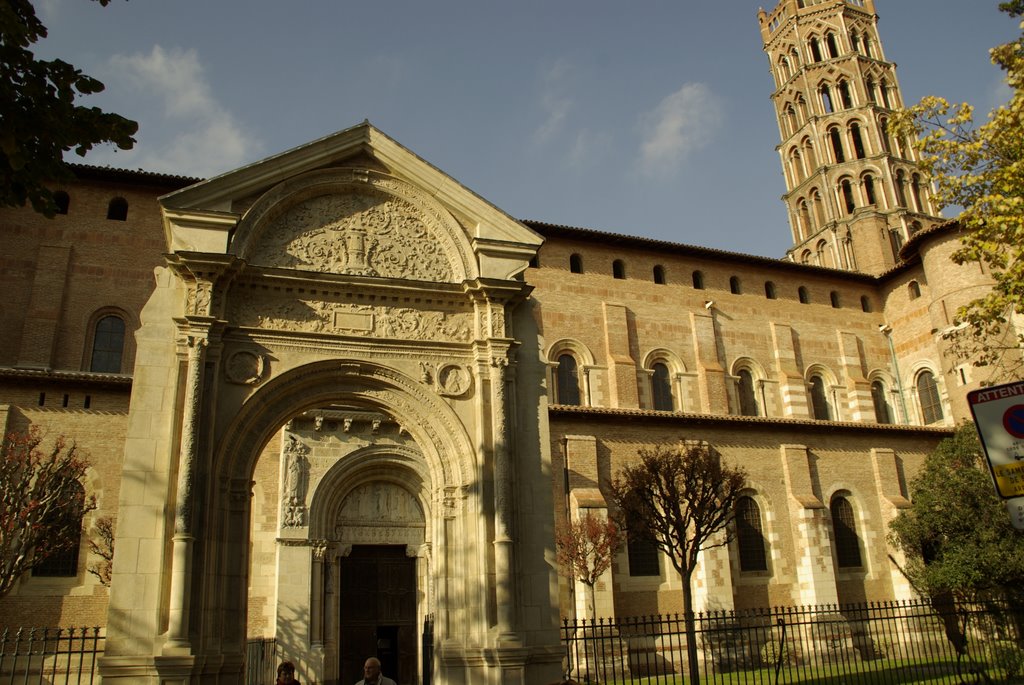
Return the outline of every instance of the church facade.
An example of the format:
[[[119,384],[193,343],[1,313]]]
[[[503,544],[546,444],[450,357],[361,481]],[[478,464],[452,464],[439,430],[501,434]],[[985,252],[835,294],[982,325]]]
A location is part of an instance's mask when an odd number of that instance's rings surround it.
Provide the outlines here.
[[[787,258],[780,260],[514,219],[366,123],[209,180],[85,167],[60,195],[61,213],[49,220],[25,210],[2,210],[0,400],[6,432],[35,426],[74,438],[92,460],[87,490],[99,505],[83,524],[87,534],[101,516],[116,521],[114,567],[109,589],[90,575],[86,543],[60,571],[28,574],[1,604],[6,625],[103,625],[108,638],[100,672],[108,683],[238,682],[248,639],[270,636],[307,682],[334,683],[357,679],[362,660],[376,653],[399,683],[551,683],[561,674],[560,617],[587,615],[581,590],[563,577],[555,561],[554,529],[584,509],[607,515],[606,482],[642,448],[699,441],[750,473],[734,543],[705,553],[696,580],[700,610],[871,601],[911,596],[885,542],[888,521],[909,504],[907,485],[929,451],[968,415],[965,394],[987,379],[949,356],[941,337],[956,310],[989,286],[984,270],[951,263],[958,227],[935,217],[908,145],[887,135],[884,119],[900,102],[894,69],[881,52],[872,0],[785,0],[759,18],[773,74],[793,239]],[[671,566],[640,541],[631,541],[596,588],[597,614],[608,617],[679,611],[681,589]]]

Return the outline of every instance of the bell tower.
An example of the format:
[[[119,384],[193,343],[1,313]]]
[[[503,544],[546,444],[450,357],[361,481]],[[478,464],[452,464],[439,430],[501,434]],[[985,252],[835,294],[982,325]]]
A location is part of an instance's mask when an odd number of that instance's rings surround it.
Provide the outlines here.
[[[893,63],[886,60],[878,34],[874,0],[781,0],[771,12],[759,11],[758,20],[775,85],[771,98],[777,114],[781,141],[778,148],[787,187],[782,199],[787,205],[793,243],[786,256],[793,261],[879,275],[896,264],[898,250],[912,234],[942,221],[933,207],[930,187],[917,167],[915,150],[886,131],[889,115],[903,105]]]

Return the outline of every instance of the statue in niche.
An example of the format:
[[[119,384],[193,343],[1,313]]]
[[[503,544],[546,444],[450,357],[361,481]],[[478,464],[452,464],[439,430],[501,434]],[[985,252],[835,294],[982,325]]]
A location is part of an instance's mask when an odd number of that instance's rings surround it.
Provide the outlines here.
[[[286,434],[286,440],[284,448],[285,470],[285,475],[282,515],[282,523],[284,527],[300,527],[306,525],[306,510],[305,501],[308,488],[309,468],[309,462],[306,455],[310,450],[299,441],[297,437],[291,434]]]

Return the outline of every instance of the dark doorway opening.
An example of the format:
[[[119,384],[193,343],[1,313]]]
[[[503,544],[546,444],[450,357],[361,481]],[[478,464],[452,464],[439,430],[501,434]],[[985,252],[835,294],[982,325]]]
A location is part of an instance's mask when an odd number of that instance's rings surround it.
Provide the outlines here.
[[[349,556],[341,558],[340,567],[340,679],[342,683],[359,680],[362,676],[364,661],[374,655],[381,661],[382,673],[402,685],[410,685],[416,681],[418,640],[416,618],[416,560],[407,556],[405,545],[354,545]]]

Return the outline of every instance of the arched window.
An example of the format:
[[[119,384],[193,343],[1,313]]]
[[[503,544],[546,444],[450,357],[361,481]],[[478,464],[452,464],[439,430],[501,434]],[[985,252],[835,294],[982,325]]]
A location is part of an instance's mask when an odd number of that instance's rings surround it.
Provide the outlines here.
[[[899,207],[907,207],[906,192],[906,179],[903,170],[898,170],[895,179],[895,186],[896,202]]]
[[[838,568],[858,568],[862,566],[859,536],[857,532],[856,517],[852,506],[846,496],[836,495],[832,500],[830,508],[835,542],[836,560]]]
[[[855,157],[858,159],[863,159],[866,155],[866,150],[864,145],[860,127],[856,121],[850,124],[850,131]]]
[[[583,272],[583,261],[581,255],[577,254],[572,254],[570,257],[570,269],[571,273],[582,274]]]
[[[820,87],[819,92],[824,113],[831,113],[835,110],[830,89],[827,84]]]
[[[733,294],[741,294],[742,291],[741,284],[739,277],[735,276],[730,276],[730,292]]]
[[[914,206],[913,209],[922,213],[923,209],[921,187],[921,180],[920,175],[916,173],[912,175],[911,189]]]
[[[800,286],[798,289],[798,298],[800,303],[805,304],[809,304],[810,302],[809,292],[805,286]]]
[[[840,186],[845,208],[848,214],[853,212],[856,208],[852,187],[852,185],[849,178],[844,178],[841,182]]]
[[[655,265],[653,268],[653,279],[656,284],[666,284],[666,280],[665,271],[664,267],[660,265]]]
[[[668,367],[666,364],[660,362],[653,364],[651,379],[653,408],[658,411],[675,411],[674,402],[672,392],[670,375]]]
[[[862,311],[868,313],[870,313],[872,310],[871,302],[869,296],[863,295],[860,299]]]
[[[885,153],[891,153],[891,148],[890,139],[888,129],[888,119],[884,117],[879,119],[879,126],[881,147]]]
[[[811,260],[811,254],[810,250],[805,250],[801,254],[800,260],[801,264],[806,264],[804,265],[810,264]]]
[[[85,491],[79,483],[74,485],[74,494],[69,494],[69,498],[73,498],[75,505],[64,508],[54,514],[61,520],[52,519],[43,523],[44,526],[50,526],[71,531],[71,539],[68,546],[33,565],[32,575],[36,577],[75,577],[78,573],[79,550],[81,542],[81,527],[85,504]]]
[[[850,39],[852,50],[857,53],[859,53],[861,49],[860,37],[857,31],[855,30],[850,33]]]
[[[577,360],[573,355],[566,353],[558,356],[557,377],[557,404],[577,406],[581,404],[581,398]]]
[[[875,89],[876,85],[873,79],[869,77],[866,81],[865,88],[866,93],[868,101],[872,104],[876,104],[876,98]]]
[[[660,576],[659,555],[659,549],[653,537],[639,533],[632,533],[627,535],[627,551],[629,570],[629,575],[634,577],[655,576]]]
[[[801,238],[807,238],[814,232],[814,226],[812,222],[810,212],[807,201],[802,198],[799,202],[798,210],[801,227]]]
[[[694,289],[703,290],[705,286],[704,285],[704,278],[702,272],[698,270],[693,272],[692,277],[692,283]]]
[[[766,298],[773,300],[777,298],[776,288],[775,284],[771,281],[766,281],[764,285],[765,293]]]
[[[822,59],[822,54],[820,45],[817,37],[813,37],[810,41],[810,49],[813,62],[820,62]]]
[[[821,195],[816,187],[811,192],[811,193],[815,223],[817,227],[823,226],[826,222],[824,207]]]
[[[917,280],[913,280],[908,283],[908,296],[910,300],[913,300],[919,298],[921,294],[920,285]]]
[[[865,34],[863,41],[864,47],[864,54],[869,58],[874,58],[873,51],[873,42],[869,35]]]
[[[786,110],[786,116],[784,121],[787,125],[787,133],[792,136],[799,128],[796,110],[790,105]]]
[[[815,375],[810,378],[809,386],[811,403],[812,417],[816,420],[831,420],[831,414],[826,392],[825,382],[820,375]]]
[[[125,338],[125,323],[123,319],[115,315],[107,315],[98,320],[94,329],[89,370],[94,372],[111,373],[121,373]]]
[[[865,174],[862,180],[863,184],[865,200],[866,204],[869,206],[875,205],[877,203],[873,177],[869,174]]]
[[[794,186],[800,183],[804,178],[804,172],[801,157],[798,150],[795,146],[790,153],[790,168]]]
[[[58,191],[53,194],[53,199],[56,206],[56,213],[58,214],[65,215],[69,213],[70,198],[67,192],[62,191]]]
[[[840,297],[838,291],[830,291],[830,301],[832,308],[840,308]]]
[[[123,197],[115,197],[108,203],[107,220],[125,221],[127,220],[128,208],[128,203]]]
[[[852,97],[848,82],[844,80],[837,83],[839,95],[839,100],[841,105],[845,110],[853,107]]]
[[[888,82],[883,79],[880,83],[880,90],[882,102],[883,106],[887,109],[892,109],[891,105],[890,96],[890,90]]]
[[[825,240],[820,240],[816,245],[816,262],[818,265],[825,266],[829,265],[828,252],[827,244]]]
[[[835,34],[830,32],[831,33],[826,34],[826,44],[828,52],[830,58],[835,58],[839,56],[839,52]]]
[[[623,260],[614,260],[612,265],[613,275],[614,279],[625,279],[625,266]]]
[[[845,157],[840,130],[836,127],[831,127],[828,132],[829,138],[833,153],[834,161],[837,163],[841,163],[845,161]]]
[[[884,384],[879,380],[874,380],[871,385],[871,393],[875,414],[876,422],[880,424],[892,424],[892,418],[887,396],[887,392]]]
[[[737,389],[739,398],[740,410],[740,415],[745,416],[759,416],[760,414],[755,391],[753,376],[749,369],[740,369],[737,375]]]
[[[760,510],[754,499],[748,496],[738,498],[736,512],[736,524],[737,544],[739,555],[740,571],[767,571],[767,545],[763,532]]]
[[[931,371],[924,370],[917,377],[916,385],[923,423],[927,425],[942,421],[944,417],[936,379]]]

